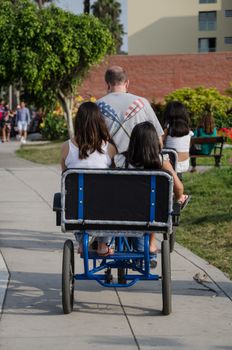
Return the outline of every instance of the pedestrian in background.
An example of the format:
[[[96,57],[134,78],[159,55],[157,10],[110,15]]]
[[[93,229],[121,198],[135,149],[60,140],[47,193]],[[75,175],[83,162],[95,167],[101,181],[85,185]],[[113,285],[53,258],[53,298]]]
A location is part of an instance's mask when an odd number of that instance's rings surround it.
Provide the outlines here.
[[[19,110],[18,108],[17,110],[16,117],[16,121],[18,129],[20,139],[21,143],[26,143],[27,136],[27,132],[28,126],[30,122],[30,114],[29,110],[25,105],[24,101],[21,101]]]

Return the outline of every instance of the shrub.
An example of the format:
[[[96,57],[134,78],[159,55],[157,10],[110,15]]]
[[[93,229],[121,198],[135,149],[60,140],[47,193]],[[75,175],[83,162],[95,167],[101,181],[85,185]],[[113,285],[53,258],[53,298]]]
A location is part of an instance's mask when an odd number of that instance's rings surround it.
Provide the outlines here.
[[[218,90],[214,88],[197,87],[193,89],[191,88],[187,88],[179,89],[168,95],[165,99],[166,102],[177,100],[183,103],[189,111],[191,119],[191,126],[196,127],[204,111],[208,108],[212,111],[214,116],[217,128],[226,127],[232,127],[232,97],[221,95]]]
[[[223,136],[227,138],[227,143],[232,144],[232,128],[222,128],[218,129],[218,133],[217,131],[218,136]]]
[[[48,113],[44,119],[42,124],[40,125],[41,131],[43,138],[47,139],[48,140],[63,140],[68,139],[68,131],[66,122],[63,116],[52,113]]]

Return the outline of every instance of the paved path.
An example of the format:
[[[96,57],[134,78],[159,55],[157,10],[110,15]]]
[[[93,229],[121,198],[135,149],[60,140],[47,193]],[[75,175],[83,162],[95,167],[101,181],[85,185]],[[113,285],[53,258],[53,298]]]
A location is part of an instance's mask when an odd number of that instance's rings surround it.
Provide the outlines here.
[[[55,226],[55,217],[51,207],[54,192],[59,191],[60,172],[58,167],[40,166],[15,158],[13,152],[17,147],[17,143],[0,144],[0,249],[10,273],[10,278],[0,322],[0,350],[40,349],[45,350],[70,350],[76,348],[84,350],[109,350],[120,349],[124,350],[177,349],[225,350],[232,349],[232,283],[219,270],[177,244],[172,255],[173,304],[173,313],[168,316],[161,316],[161,282],[141,282],[128,289],[105,289],[94,282],[82,281],[76,283],[74,313],[63,316],[61,302],[61,272],[62,250],[64,240],[72,235],[60,233],[60,228]],[[1,295],[5,294],[7,270],[0,258],[0,279]],[[197,273],[201,275],[208,273],[207,287],[196,282],[193,277]],[[76,257],[76,270],[81,271],[83,266]]]

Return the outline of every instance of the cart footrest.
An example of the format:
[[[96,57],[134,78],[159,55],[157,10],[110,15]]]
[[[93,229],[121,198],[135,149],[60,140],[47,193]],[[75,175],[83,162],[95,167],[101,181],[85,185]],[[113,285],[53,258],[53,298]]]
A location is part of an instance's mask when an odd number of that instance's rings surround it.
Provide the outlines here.
[[[105,256],[100,255],[96,252],[88,252],[88,259],[101,259],[124,260],[129,260],[140,259],[144,259],[144,252],[116,252],[113,254],[112,254]],[[156,257],[156,254],[150,254],[150,258],[152,258]],[[84,254],[81,254],[80,258],[84,258]]]

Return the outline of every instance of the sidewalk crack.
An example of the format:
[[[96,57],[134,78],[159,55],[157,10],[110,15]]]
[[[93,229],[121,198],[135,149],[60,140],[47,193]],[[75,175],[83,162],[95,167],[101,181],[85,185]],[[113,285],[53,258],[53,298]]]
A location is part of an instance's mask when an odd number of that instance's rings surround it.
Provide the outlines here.
[[[138,350],[141,350],[139,343],[133,330],[132,326],[128,317],[126,313],[125,309],[123,305],[119,294],[116,288],[114,288],[119,301],[121,307],[123,311],[125,317],[127,321],[128,325],[130,329],[136,345]]]

